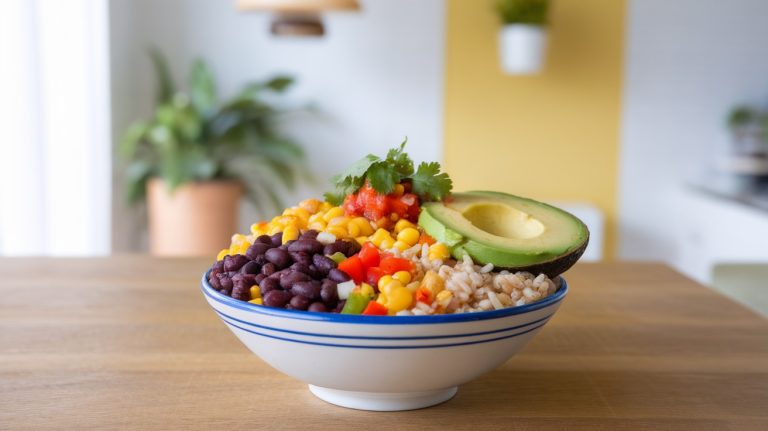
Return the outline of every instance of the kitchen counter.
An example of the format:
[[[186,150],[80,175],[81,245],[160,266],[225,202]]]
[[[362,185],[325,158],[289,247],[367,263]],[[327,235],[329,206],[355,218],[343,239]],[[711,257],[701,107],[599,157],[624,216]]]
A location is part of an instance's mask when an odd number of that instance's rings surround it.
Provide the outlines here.
[[[206,305],[197,283],[209,259],[163,259],[129,256],[87,259],[0,259],[0,429],[293,429],[310,430],[333,429],[415,429],[596,430],[681,429],[685,430],[768,429],[768,321],[661,264],[641,263],[579,264],[566,274],[571,290],[560,310],[524,350],[495,371],[460,387],[456,397],[441,405],[417,411],[386,413],[356,411],[329,405],[311,395],[304,384],[271,369],[245,348]]]

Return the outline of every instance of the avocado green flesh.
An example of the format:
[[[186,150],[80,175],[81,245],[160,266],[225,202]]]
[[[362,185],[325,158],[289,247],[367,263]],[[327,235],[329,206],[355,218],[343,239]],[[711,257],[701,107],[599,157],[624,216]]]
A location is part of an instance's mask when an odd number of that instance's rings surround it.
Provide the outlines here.
[[[555,268],[546,268],[550,274],[562,269],[556,264],[559,259],[572,253],[582,254],[588,240],[588,232],[586,226],[574,216],[562,210],[537,201],[497,192],[454,193],[448,203],[425,203],[422,207],[419,223],[429,235],[449,246],[454,257],[458,259],[467,254],[478,264],[491,263],[500,268],[520,268],[552,262]],[[571,265],[576,262],[573,256],[567,260]]]

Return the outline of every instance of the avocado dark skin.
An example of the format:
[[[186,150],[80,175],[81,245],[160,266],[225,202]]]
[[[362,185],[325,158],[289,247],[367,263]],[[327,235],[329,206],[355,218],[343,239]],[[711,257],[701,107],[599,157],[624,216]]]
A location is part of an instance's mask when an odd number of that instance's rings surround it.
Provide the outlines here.
[[[494,271],[508,270],[512,272],[524,271],[535,275],[543,273],[551,279],[554,279],[568,270],[577,262],[584,252],[589,242],[589,233],[587,230],[587,238],[581,246],[568,253],[548,261],[526,266],[509,268],[495,268]]]

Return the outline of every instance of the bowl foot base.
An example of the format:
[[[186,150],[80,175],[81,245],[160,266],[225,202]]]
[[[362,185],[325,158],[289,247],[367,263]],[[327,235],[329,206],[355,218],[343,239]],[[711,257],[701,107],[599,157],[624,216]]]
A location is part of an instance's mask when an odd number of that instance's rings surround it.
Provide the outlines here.
[[[387,393],[373,392],[363,392],[339,390],[316,386],[310,384],[308,389],[317,397],[326,402],[343,407],[361,410],[378,411],[393,411],[410,410],[428,407],[442,403],[452,398],[457,392],[457,386],[449,388],[430,391],[418,392]]]

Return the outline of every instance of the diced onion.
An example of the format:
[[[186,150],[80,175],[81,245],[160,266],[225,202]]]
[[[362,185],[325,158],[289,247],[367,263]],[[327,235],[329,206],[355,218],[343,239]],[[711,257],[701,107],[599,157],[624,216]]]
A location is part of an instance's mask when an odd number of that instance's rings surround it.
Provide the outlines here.
[[[337,289],[338,297],[343,300],[347,299],[352,291],[356,286],[355,282],[352,280],[351,280],[337,284]]]
[[[337,238],[336,237],[335,235],[327,232],[321,232],[317,234],[316,240],[325,245],[327,245],[335,242]]]

